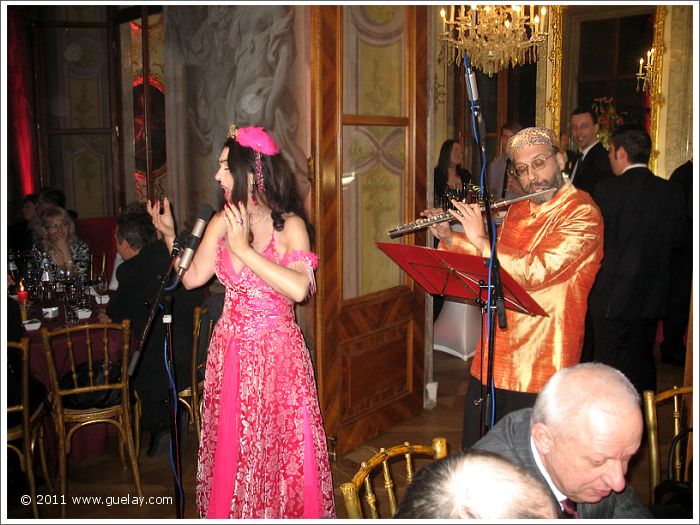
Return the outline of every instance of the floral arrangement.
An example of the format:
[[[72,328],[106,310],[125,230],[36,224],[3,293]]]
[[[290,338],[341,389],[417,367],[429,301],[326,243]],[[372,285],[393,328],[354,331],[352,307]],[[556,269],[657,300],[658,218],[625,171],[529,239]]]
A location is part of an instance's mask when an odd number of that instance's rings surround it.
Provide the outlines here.
[[[607,148],[610,136],[613,130],[618,126],[624,123],[624,117],[626,113],[617,111],[613,97],[601,97],[593,99],[592,110],[597,116],[599,127],[599,132],[598,137],[601,143]]]

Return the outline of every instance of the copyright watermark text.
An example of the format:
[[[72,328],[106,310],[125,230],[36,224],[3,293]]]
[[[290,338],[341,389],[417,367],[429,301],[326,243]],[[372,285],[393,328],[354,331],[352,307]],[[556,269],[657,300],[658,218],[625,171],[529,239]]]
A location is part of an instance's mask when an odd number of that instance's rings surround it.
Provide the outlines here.
[[[70,503],[74,505],[90,505],[105,506],[109,507],[117,505],[134,505],[138,506],[155,505],[173,505],[173,496],[158,496],[142,497],[129,495],[115,496],[75,496],[67,497],[63,495],[45,494],[47,495],[37,494],[36,501],[36,505],[65,505]],[[20,500],[21,504],[26,506],[32,504],[32,499],[30,495],[21,495]]]

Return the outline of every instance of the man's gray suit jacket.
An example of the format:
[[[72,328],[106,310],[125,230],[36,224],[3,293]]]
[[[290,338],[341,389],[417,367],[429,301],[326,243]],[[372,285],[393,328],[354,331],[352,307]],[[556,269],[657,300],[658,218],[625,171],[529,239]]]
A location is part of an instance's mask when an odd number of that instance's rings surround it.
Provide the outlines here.
[[[528,408],[512,412],[503,417],[487,434],[474,444],[474,448],[486,450],[500,454],[510,460],[523,466],[536,477],[547,487],[547,483],[537,466],[530,445],[530,421],[532,409]],[[614,492],[595,504],[579,503],[577,508],[580,519],[652,518],[650,511],[639,499],[629,482],[621,493]]]

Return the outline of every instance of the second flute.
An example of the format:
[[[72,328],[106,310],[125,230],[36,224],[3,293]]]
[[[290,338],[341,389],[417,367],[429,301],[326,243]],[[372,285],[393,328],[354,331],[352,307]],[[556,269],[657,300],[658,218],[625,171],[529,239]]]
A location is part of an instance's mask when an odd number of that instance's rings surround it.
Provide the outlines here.
[[[387,232],[391,239],[411,233],[417,232],[439,223],[448,221],[455,222],[459,220],[449,213],[444,213],[436,216],[420,219],[400,226]],[[541,191],[523,195],[513,198],[495,202],[489,208],[496,209],[508,206],[519,201],[531,199],[537,196],[547,194],[557,190],[559,188],[551,188]],[[484,211],[484,206],[482,205],[480,210]]]

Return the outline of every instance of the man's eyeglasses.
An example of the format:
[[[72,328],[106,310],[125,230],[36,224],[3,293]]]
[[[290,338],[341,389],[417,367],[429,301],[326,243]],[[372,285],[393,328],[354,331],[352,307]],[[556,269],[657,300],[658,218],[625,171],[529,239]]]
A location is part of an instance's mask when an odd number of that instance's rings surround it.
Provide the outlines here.
[[[531,164],[522,164],[515,166],[513,170],[515,174],[519,177],[523,178],[527,176],[529,172],[529,168],[532,168],[533,171],[540,171],[545,165],[548,159],[549,159],[556,154],[556,150],[549,155],[545,157],[536,158]]]

